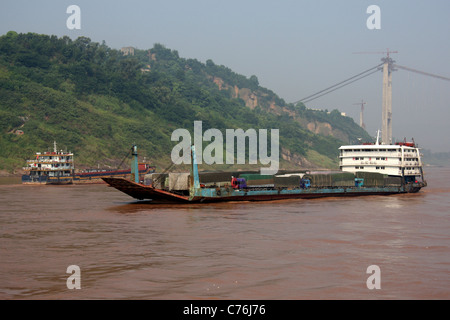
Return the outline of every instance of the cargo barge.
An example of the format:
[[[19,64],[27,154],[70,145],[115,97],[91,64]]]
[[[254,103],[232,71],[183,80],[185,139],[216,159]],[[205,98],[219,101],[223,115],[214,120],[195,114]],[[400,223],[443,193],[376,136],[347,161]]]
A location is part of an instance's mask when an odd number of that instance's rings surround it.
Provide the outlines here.
[[[119,177],[127,179],[132,179],[132,174],[131,169],[122,169],[118,170],[114,169],[88,169],[83,171],[75,173],[73,177],[73,184],[88,184],[105,183],[101,178],[115,177]],[[155,172],[156,167],[150,165],[146,163],[139,163],[138,168],[139,176],[142,181],[145,175],[150,173]]]
[[[427,185],[423,175],[419,149],[413,145],[401,144],[387,146],[376,143],[372,144],[353,146],[344,146],[340,148],[340,160],[341,170],[336,172],[313,172],[309,171],[293,172],[286,172],[276,175],[262,175],[256,172],[241,172],[199,173],[195,153],[195,147],[191,146],[191,167],[190,172],[178,173],[154,173],[145,176],[143,183],[137,180],[133,181],[121,178],[103,178],[110,186],[138,200],[150,200],[150,203],[183,203],[206,202],[243,201],[256,201],[290,199],[306,199],[326,197],[341,197],[371,195],[388,195],[406,193],[415,193]],[[365,156],[355,156],[365,152]]]
[[[55,141],[53,152],[37,152],[34,159],[27,161],[27,167],[23,168],[27,173],[22,176],[22,184],[64,185],[69,184],[90,184],[105,183],[101,178],[114,177],[119,177],[127,179],[132,178],[133,174],[132,169],[89,169],[78,172],[75,171],[74,160],[74,154],[70,152],[66,152],[61,150],[57,150]],[[146,163],[138,163],[138,176],[143,179],[144,175],[154,172],[156,168]]]

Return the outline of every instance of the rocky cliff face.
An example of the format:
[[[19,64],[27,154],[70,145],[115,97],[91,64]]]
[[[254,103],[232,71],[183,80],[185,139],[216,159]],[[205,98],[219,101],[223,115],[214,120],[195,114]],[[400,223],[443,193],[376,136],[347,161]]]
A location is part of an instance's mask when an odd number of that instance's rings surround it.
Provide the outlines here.
[[[235,86],[231,86],[225,83],[221,78],[217,77],[212,77],[212,81],[218,86],[219,90],[230,90],[231,94],[233,98],[238,98],[242,99],[245,103],[245,105],[251,109],[254,109],[257,105],[258,107],[258,98],[257,93],[256,93],[251,90],[247,88],[239,88],[236,84]]]
[[[297,154],[293,153],[289,150],[285,148],[281,148],[281,157],[282,159],[299,167],[312,169],[314,168],[318,168],[317,165],[309,161],[304,157]]]
[[[218,86],[219,90],[229,90],[233,98],[238,98],[244,101],[246,106],[252,109],[258,107],[269,112],[279,115],[288,115],[298,122],[306,129],[316,134],[319,134],[325,136],[332,136],[345,142],[347,142],[351,140],[349,136],[340,130],[335,128],[328,122],[311,121],[301,117],[299,113],[284,106],[277,105],[275,101],[271,100],[267,100],[268,95],[259,91],[253,91],[247,88],[239,88],[236,86],[231,86],[226,83],[219,77],[211,77],[212,81]]]

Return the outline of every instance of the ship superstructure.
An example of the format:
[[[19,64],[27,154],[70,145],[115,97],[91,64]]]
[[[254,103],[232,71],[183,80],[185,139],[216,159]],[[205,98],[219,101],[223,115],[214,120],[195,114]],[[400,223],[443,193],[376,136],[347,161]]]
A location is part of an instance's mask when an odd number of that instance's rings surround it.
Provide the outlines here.
[[[74,155],[70,152],[65,152],[61,150],[57,150],[56,142],[54,142],[54,148],[52,152],[37,152],[34,159],[27,161],[27,167],[22,168],[29,173],[22,176],[22,183],[27,184],[73,184],[74,162]]]
[[[339,151],[339,159],[340,169],[345,172],[357,173],[362,172],[377,173],[382,174],[388,177],[400,177],[405,184],[412,183],[417,184],[426,185],[424,177],[422,160],[421,159],[420,149],[416,146],[415,142],[400,142],[393,144],[380,144],[377,137],[377,142],[369,144],[340,146]]]

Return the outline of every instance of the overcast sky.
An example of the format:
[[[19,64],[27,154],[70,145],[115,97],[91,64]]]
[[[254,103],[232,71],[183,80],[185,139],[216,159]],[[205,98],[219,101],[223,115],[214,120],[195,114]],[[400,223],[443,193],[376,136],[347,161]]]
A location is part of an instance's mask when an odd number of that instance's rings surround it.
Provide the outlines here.
[[[2,0],[0,14],[0,35],[10,31],[63,35],[67,35],[74,39],[80,36],[86,36],[97,42],[105,41],[108,46],[118,49],[124,46],[133,46],[140,49],[148,49],[159,43],[178,51],[181,57],[198,59],[204,63],[208,58],[246,76],[256,75],[261,85],[273,91],[287,102],[294,102],[353,76],[380,63],[383,54],[354,54],[354,52],[368,52],[399,51],[390,55],[400,65],[450,78],[450,0],[339,0],[290,1],[284,0],[160,0],[156,1],[116,0],[38,0],[34,1],[16,0]],[[422,147],[434,151],[450,152],[450,82],[398,69],[393,75],[393,136],[399,139],[413,139]],[[378,72],[366,78],[306,104],[308,108],[338,109],[359,122],[359,106],[353,104],[365,100],[365,121],[368,132],[373,136],[381,126],[382,72]],[[71,15],[65,12],[70,5],[78,5],[81,10],[81,30],[69,30],[65,22]],[[365,22],[372,15],[365,12],[370,5],[378,5],[381,11],[381,29],[369,30]]]

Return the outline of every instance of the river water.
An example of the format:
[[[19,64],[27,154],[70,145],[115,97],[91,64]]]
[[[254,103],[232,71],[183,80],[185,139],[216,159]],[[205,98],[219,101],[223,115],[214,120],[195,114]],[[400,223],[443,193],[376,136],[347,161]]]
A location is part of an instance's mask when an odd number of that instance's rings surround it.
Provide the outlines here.
[[[0,185],[0,299],[274,299],[450,299],[450,168],[427,168],[426,176],[429,186],[416,194],[299,200],[191,205],[154,205],[138,203],[128,196],[106,185],[38,186],[7,184]],[[66,269],[73,265],[79,266],[79,289],[68,289],[67,279],[73,275]],[[380,284],[380,289],[369,289],[367,282],[372,275],[371,283]],[[380,272],[367,272],[368,266],[378,266]]]

